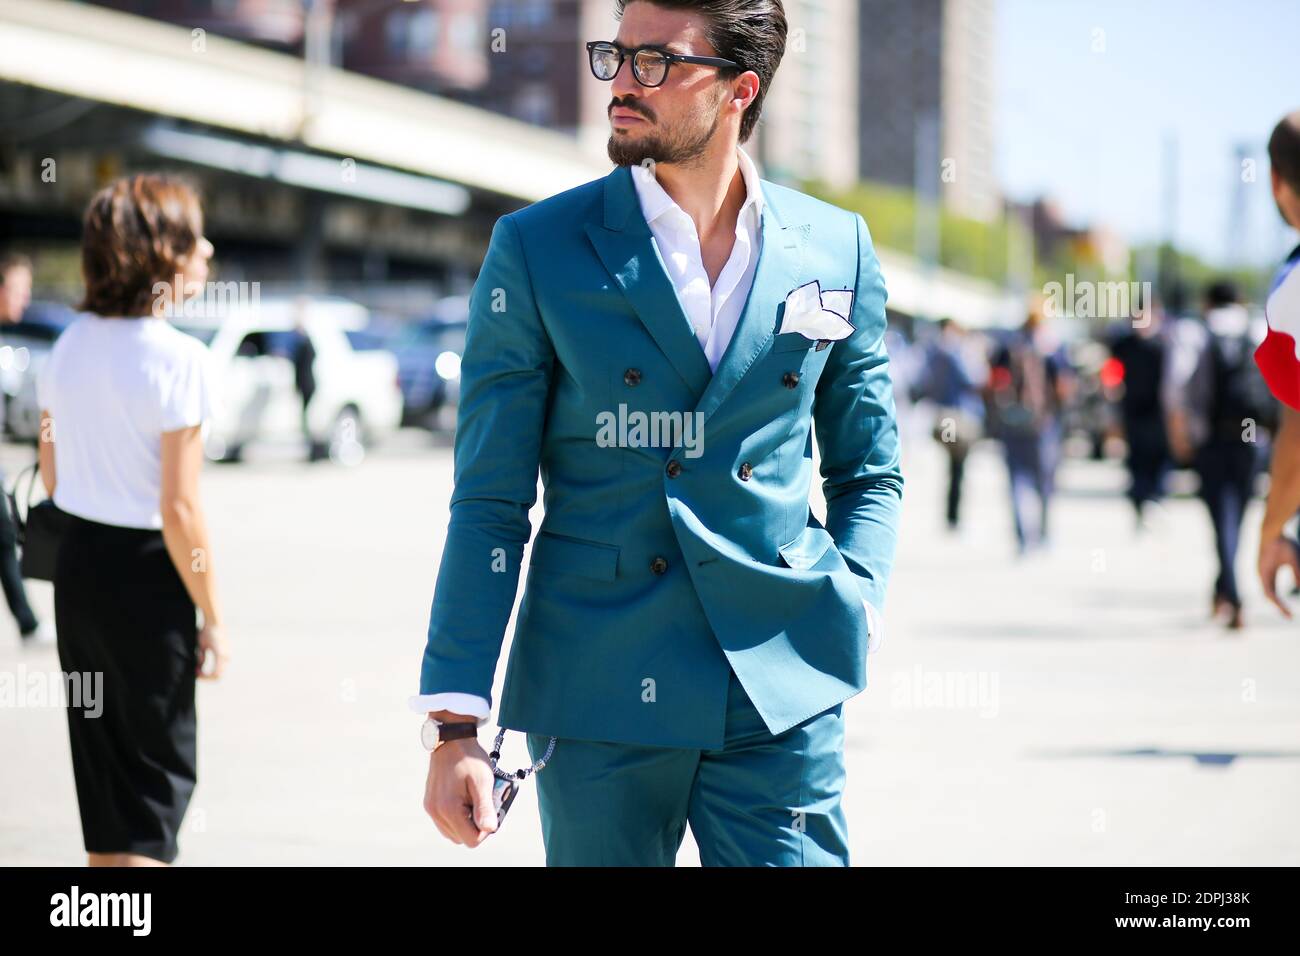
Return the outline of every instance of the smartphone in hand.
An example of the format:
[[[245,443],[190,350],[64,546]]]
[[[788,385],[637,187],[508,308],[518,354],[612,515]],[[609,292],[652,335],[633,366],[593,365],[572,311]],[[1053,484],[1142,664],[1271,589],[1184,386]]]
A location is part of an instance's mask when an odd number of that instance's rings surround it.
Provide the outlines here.
[[[494,777],[493,794],[493,802],[497,812],[497,824],[499,828],[518,791],[517,781],[500,777]]]

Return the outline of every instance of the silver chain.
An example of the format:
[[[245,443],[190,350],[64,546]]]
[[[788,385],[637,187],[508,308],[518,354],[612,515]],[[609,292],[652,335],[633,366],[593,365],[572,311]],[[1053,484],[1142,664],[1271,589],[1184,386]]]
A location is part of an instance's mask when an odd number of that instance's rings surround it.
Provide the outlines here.
[[[512,780],[516,779],[522,781],[530,774],[538,772],[543,769],[553,752],[556,742],[556,737],[551,737],[547,748],[541,759],[536,761],[529,768],[522,768],[512,773],[498,768],[501,747],[507,730],[503,727],[498,732],[493,745],[493,750],[489,755],[489,762],[495,776],[504,779]]]

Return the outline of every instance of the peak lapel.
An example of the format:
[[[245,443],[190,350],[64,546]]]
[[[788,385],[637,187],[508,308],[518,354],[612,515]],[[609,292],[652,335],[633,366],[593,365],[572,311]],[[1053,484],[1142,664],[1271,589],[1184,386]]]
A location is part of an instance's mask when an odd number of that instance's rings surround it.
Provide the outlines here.
[[[765,195],[761,224],[762,239],[757,266],[749,294],[732,338],[697,407],[706,421],[734,388],[772,337],[779,323],[787,294],[797,286],[810,227],[805,224],[783,226],[773,208],[769,195]]]
[[[694,334],[660,258],[637,200],[629,168],[617,167],[605,180],[604,224],[589,222],[585,229],[603,264],[629,301],[642,323],[695,396],[703,395],[712,375],[708,361]]]

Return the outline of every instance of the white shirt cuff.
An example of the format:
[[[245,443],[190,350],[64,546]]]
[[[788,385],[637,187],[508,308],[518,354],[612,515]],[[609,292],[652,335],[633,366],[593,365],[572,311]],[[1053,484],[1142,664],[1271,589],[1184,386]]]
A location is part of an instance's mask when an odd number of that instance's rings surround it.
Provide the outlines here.
[[[429,695],[417,695],[409,698],[409,704],[412,710],[422,713],[444,710],[460,715],[477,717],[477,726],[483,726],[490,714],[490,705],[487,699],[475,695],[453,692],[445,692]]]
[[[864,605],[867,613],[869,633],[867,650],[868,654],[875,653],[883,643],[885,635],[883,616],[874,605],[864,599]]]

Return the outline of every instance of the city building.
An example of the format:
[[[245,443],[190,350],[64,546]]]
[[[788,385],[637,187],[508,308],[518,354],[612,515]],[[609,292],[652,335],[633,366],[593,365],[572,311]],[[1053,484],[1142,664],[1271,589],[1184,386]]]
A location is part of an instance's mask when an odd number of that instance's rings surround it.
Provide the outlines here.
[[[1002,205],[994,171],[993,0],[860,0],[858,7],[858,173],[863,178],[913,188],[923,195],[937,195],[948,210],[989,222],[1000,215]]]
[[[489,62],[487,5],[481,0],[418,0],[398,3],[393,0],[335,0],[332,60],[346,69],[426,91],[459,97],[479,90],[489,81]]]
[[[302,0],[95,0],[96,5],[208,32],[235,39],[283,49],[300,48],[303,41],[306,21],[306,6]]]
[[[770,179],[793,183],[815,180],[834,188],[849,188],[858,178],[859,101],[858,72],[858,3],[854,0],[786,0],[788,32],[785,56],[765,100],[752,152]]]

